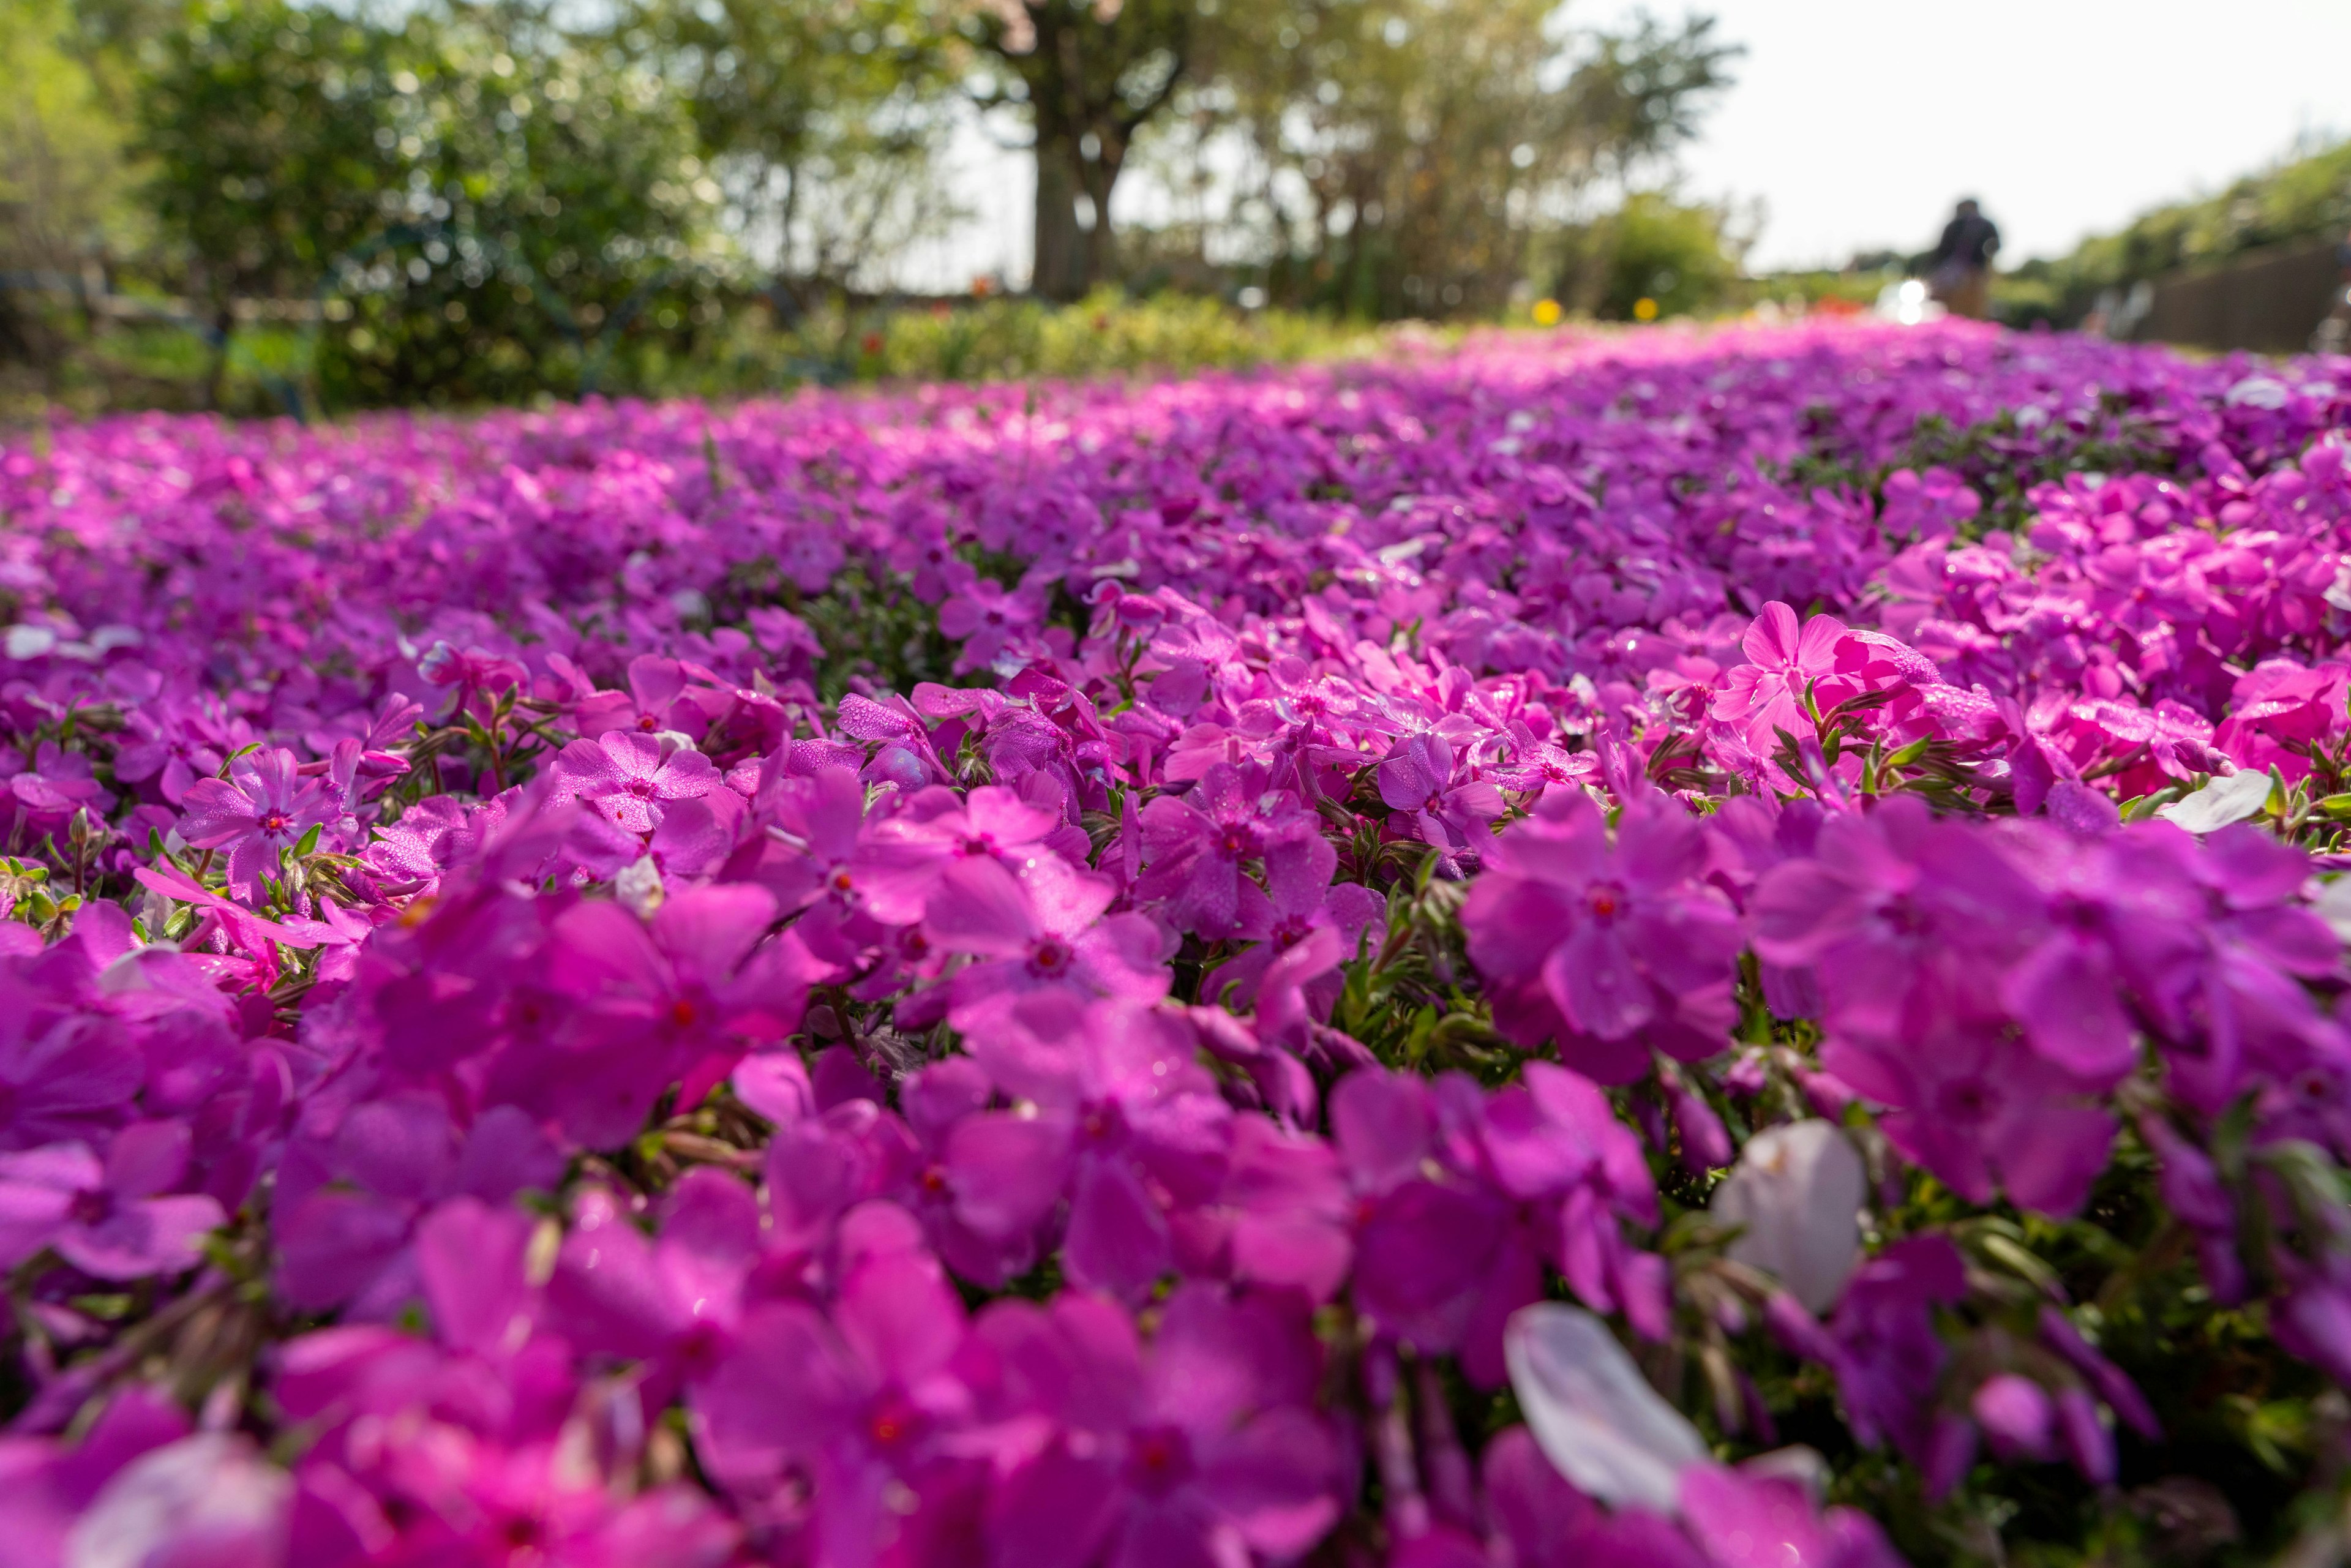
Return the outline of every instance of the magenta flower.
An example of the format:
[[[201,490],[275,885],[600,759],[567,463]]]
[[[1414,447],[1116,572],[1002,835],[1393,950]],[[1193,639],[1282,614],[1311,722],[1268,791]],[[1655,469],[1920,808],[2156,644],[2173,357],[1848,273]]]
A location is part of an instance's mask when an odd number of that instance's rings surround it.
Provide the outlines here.
[[[1138,1301],[1175,1266],[1191,1212],[1214,1203],[1225,1180],[1233,1115],[1197,1061],[1192,1031],[1176,1019],[1121,998],[1083,1005],[1067,989],[1038,990],[1024,998],[971,1042],[973,1053],[1000,1092],[1035,1104],[1037,1119],[1055,1131],[1055,1143],[1004,1133],[958,1149],[955,1176],[973,1192],[997,1194],[985,1224],[994,1235],[1016,1235],[1041,1221],[1066,1189],[1068,1210],[1061,1253],[1068,1277],[1084,1288]]]
[[[1268,859],[1284,839],[1313,835],[1313,821],[1301,811],[1291,792],[1250,788],[1243,773],[1228,763],[1211,765],[1187,794],[1155,797],[1140,812],[1143,873],[1135,887],[1138,898],[1164,902],[1168,918],[1179,928],[1214,940],[1240,936],[1262,896],[1244,869],[1248,862]]]
[[[1627,808],[1612,844],[1599,810],[1581,792],[1555,791],[1497,841],[1462,912],[1471,956],[1489,981],[1499,1028],[1527,1048],[1555,1040],[1562,1060],[1605,1082],[1628,1082],[1647,1072],[1652,1049],[1687,1061],[1701,1061],[1723,1050],[1734,1015],[1731,990],[1740,943],[1737,916],[1720,894],[1698,881],[1707,856],[1701,825],[1676,804],[1661,800]]]
[[[545,985],[572,1009],[549,1043],[506,1052],[492,1076],[499,1094],[559,1120],[574,1138],[591,1146],[610,1146],[634,1133],[657,1092],[677,1080],[681,1104],[695,1105],[756,1043],[781,1040],[798,1026],[810,984],[830,971],[790,930],[767,940],[777,909],[773,897],[757,885],[736,883],[693,889],[665,899],[648,923],[607,900],[577,904],[555,922],[545,956]]]
[[[1123,1310],[1081,1295],[1064,1295],[1048,1310],[1009,1301],[988,1310],[975,1331],[1013,1375],[1006,1394],[1012,1411],[1032,1411],[1052,1421],[1052,1435],[997,1489],[987,1523],[990,1563],[1007,1567],[1079,1568],[1097,1561],[1160,1568],[1214,1563],[1228,1552],[1290,1562],[1311,1549],[1338,1520],[1344,1450],[1311,1404],[1320,1356],[1303,1313],[1266,1294],[1233,1301],[1214,1287],[1190,1283],[1169,1298],[1147,1352]]]
[[[271,747],[232,761],[227,779],[204,779],[190,786],[183,796],[182,838],[199,850],[228,850],[226,870],[230,887],[244,898],[256,897],[260,878],[278,874],[281,852],[294,848],[311,827],[330,822],[338,813],[337,804],[319,781],[299,777],[292,752]]]
[[[2290,786],[2310,773],[2309,748],[2338,739],[2351,726],[2351,711],[2346,711],[2346,697],[2351,697],[2351,666],[2335,660],[2309,669],[2292,659],[2269,659],[2237,679],[2231,691],[2229,714],[2212,736],[2212,745],[2241,768],[2262,772],[2275,767]]]
[[[1889,1108],[1880,1123],[1894,1146],[1973,1203],[1991,1203],[1998,1190],[2024,1208],[2060,1217],[2077,1211],[2105,1161],[2116,1126],[2112,1113],[2092,1103],[2083,1082],[1992,1030],[1952,1021],[1920,1030],[1897,1050],[1832,1042],[1823,1053],[1823,1065],[1862,1095]]]
[[[743,1314],[746,1281],[760,1257],[759,1210],[751,1187],[736,1176],[705,1167],[687,1172],[664,1202],[658,1236],[650,1241],[633,1226],[624,1207],[602,1191],[587,1194],[579,1201],[548,1287],[550,1322],[583,1353],[646,1364],[644,1397],[656,1409],[681,1387],[698,1387],[718,1370]]]
[[[948,594],[937,610],[940,633],[961,643],[955,667],[958,673],[990,668],[1001,654],[1021,643],[1043,612],[1038,597],[1026,584],[1009,591],[992,580],[979,577],[967,566],[958,563],[947,569]]]
[[[1552,1262],[1595,1312],[1625,1310],[1646,1334],[1662,1335],[1667,1313],[1662,1261],[1625,1246],[1619,1218],[1654,1215],[1656,1197],[1636,1136],[1615,1120],[1596,1086],[1562,1068],[1530,1062],[1524,1083],[1481,1103],[1467,1080],[1440,1080],[1433,1090],[1421,1081],[1364,1068],[1344,1078],[1331,1097],[1332,1134],[1360,1204],[1353,1296],[1384,1329],[1426,1350],[1457,1350],[1472,1382],[1495,1386],[1504,1376],[1502,1334],[1511,1312],[1541,1296],[1542,1264]]]
[[[1823,1568],[1902,1568],[1903,1562],[1873,1520],[1849,1507],[1819,1508],[1798,1478],[1701,1464],[1683,1474],[1678,1501],[1685,1526],[1716,1568],[1781,1568],[1791,1563]]]
[[[220,722],[209,705],[194,701],[161,699],[151,707],[135,707],[125,715],[131,737],[118,749],[114,773],[119,782],[138,783],[152,779],[162,799],[176,807],[197,779],[217,774],[227,753],[252,739],[243,726]]]
[[[2045,921],[2041,896],[2012,865],[1999,842],[1954,822],[1935,821],[1924,802],[1907,794],[1884,801],[1873,812],[1835,814],[1821,828],[1815,855],[1785,860],[1761,876],[1748,904],[1755,951],[1771,963],[1813,968],[1827,998],[1827,1023],[1840,1034],[1888,1041],[1910,1022],[1905,1008],[1987,1007],[1983,985],[1959,977],[1953,966],[1980,965],[1994,972],[2029,948]]]
[[[1834,1346],[1828,1352],[1855,1436],[1869,1445],[1889,1439],[1913,1461],[1923,1461],[1929,1448],[1937,1389],[1950,1354],[1935,1326],[1934,1308],[1956,1304],[1966,1292],[1964,1263],[1957,1249],[1945,1236],[1930,1235],[1897,1242],[1864,1265],[1847,1285],[1829,1326]]]
[[[0,1148],[21,1149],[69,1141],[101,1142],[104,1130],[124,1118],[146,1075],[146,1063],[117,1023],[43,1006],[42,993],[8,974],[0,973]]]
[[[1171,979],[1160,963],[1161,937],[1146,918],[1133,914],[1103,916],[1117,891],[1106,878],[1064,868],[1058,861],[1040,861],[1022,880],[992,858],[968,857],[948,867],[930,902],[926,925],[940,946],[982,958],[951,981],[949,1019],[967,1033],[1006,1015],[1020,998],[1041,992],[1060,992],[1080,1002],[1107,996],[1150,1001],[1166,993]]]
[[[715,1479],[728,1489],[758,1496],[791,1467],[810,1478],[815,1537],[829,1562],[872,1563],[889,1535],[946,1525],[941,1513],[979,1479],[953,1441],[971,1422],[974,1397],[958,1372],[967,1330],[963,1307],[935,1260],[918,1249],[919,1228],[901,1210],[876,1204],[843,1219],[847,1271],[829,1312],[799,1301],[765,1302],[746,1312],[715,1371],[692,1396],[698,1453]]]
[[[584,800],[623,832],[649,833],[661,822],[665,803],[701,797],[720,785],[720,776],[711,761],[695,750],[672,749],[654,737],[625,729],[614,729],[595,739],[578,739],[566,746],[554,761],[555,800]]]
[[[627,691],[600,691],[580,700],[574,714],[578,733],[584,739],[596,739],[611,731],[623,730],[649,737],[668,729],[697,734],[702,727],[700,714],[679,700],[685,687],[684,672],[677,659],[643,654],[629,663]]]
[[[371,1100],[350,1109],[338,1124],[313,1126],[293,1140],[272,1199],[272,1234],[282,1259],[277,1287],[289,1303],[305,1312],[339,1309],[355,1322],[394,1318],[420,1289],[411,1244],[418,1220],[436,1204],[462,1196],[503,1205],[524,1189],[553,1190],[562,1175],[562,1157],[528,1117],[514,1106],[492,1107],[466,1130],[454,1124],[445,1103],[432,1093],[409,1092]]]
[[[1855,684],[1840,676],[1847,627],[1831,615],[1813,615],[1801,623],[1789,605],[1776,601],[1767,604],[1740,641],[1750,663],[1730,669],[1710,708],[1712,718],[1734,727],[1755,756],[1768,758],[1779,748],[1779,731],[1802,738],[1816,728],[1806,701],[1823,715],[1855,693]]]
[[[993,785],[975,789],[964,797],[939,786],[918,790],[894,814],[878,823],[861,851],[855,875],[876,918],[904,925],[919,920],[948,868],[971,857],[990,858],[1015,871],[1051,851],[1048,842],[1061,825],[1059,816],[1027,800],[1012,789]]]
[[[1443,736],[1430,730],[1401,742],[1377,768],[1380,796],[1409,826],[1416,838],[1442,851],[1449,864],[1458,858],[1476,865],[1486,847],[1489,825],[1504,811],[1504,803],[1495,785],[1475,777],[1458,777],[1454,747]]]
[[[126,1281],[185,1270],[199,1262],[203,1236],[226,1222],[219,1202],[203,1195],[171,1195],[187,1172],[191,1147],[190,1131],[182,1122],[135,1123],[116,1134],[103,1162],[86,1145],[69,1143],[0,1155],[0,1267],[12,1268],[47,1246],[75,1268],[104,1280]]]

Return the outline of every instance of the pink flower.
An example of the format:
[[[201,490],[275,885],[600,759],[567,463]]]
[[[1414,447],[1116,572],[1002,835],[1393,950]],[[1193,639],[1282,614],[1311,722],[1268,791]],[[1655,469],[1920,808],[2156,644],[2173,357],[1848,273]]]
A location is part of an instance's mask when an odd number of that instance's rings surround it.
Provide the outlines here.
[[[1847,627],[1831,615],[1813,615],[1800,625],[1795,612],[1782,601],[1768,603],[1740,642],[1750,662],[1730,669],[1711,706],[1711,716],[1736,728],[1757,757],[1769,757],[1780,747],[1779,730],[1802,738],[1816,728],[1806,706],[1808,694],[1814,707],[1823,715],[1855,693],[1854,683],[1838,677]]]
[[[183,795],[182,837],[196,849],[229,850],[226,868],[230,887],[244,898],[256,897],[260,878],[278,873],[281,852],[294,848],[310,827],[329,822],[338,813],[336,803],[319,780],[299,778],[292,752],[274,747],[232,761],[228,779],[206,779],[192,784]]]
[[[126,1281],[185,1270],[199,1262],[202,1238],[226,1221],[220,1204],[209,1196],[169,1194],[186,1174],[191,1145],[187,1125],[175,1122],[139,1123],[117,1134],[103,1163],[84,1144],[68,1143],[0,1156],[0,1268],[11,1268],[47,1246],[70,1264],[102,1280]]]
[[[981,958],[952,980],[948,1019],[967,1033],[1005,1015],[1019,998],[1040,992],[1061,992],[1081,1002],[1108,996],[1149,1001],[1165,994],[1171,978],[1160,962],[1161,938],[1147,918],[1131,913],[1102,917],[1116,895],[1115,884],[1094,873],[1069,870],[1057,861],[1040,861],[1026,879],[1017,878],[995,859],[971,857],[949,866],[931,899],[925,925],[939,946]]]
[[[556,800],[584,800],[618,828],[629,833],[647,834],[661,823],[666,802],[699,798],[720,785],[720,775],[708,758],[691,749],[673,749],[650,736],[617,728],[593,739],[575,740],[565,747],[552,765]]]
[[[1488,825],[1503,813],[1504,803],[1495,785],[1473,777],[1458,777],[1454,747],[1444,737],[1429,730],[1402,742],[1377,768],[1380,797],[1410,825],[1416,838],[1440,850],[1449,863],[1458,861],[1478,864],[1489,837]]]

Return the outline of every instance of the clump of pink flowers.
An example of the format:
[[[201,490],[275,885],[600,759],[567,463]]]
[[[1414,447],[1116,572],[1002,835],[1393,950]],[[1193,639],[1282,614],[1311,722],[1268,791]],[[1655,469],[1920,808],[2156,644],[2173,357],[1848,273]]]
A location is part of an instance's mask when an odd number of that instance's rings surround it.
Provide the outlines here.
[[[1131,388],[929,389],[897,401],[574,409],[315,431],[148,420],[60,429],[0,455],[0,1257],[11,1301],[0,1394],[0,1558],[32,1564],[777,1564],[795,1568],[1878,1564],[2128,1541],[2160,1557],[2181,1516],[2323,1555],[2340,1502],[2254,1517],[2180,1468],[2258,1425],[2262,1497],[2335,1496],[2351,1367],[2351,363],[2212,361],[2067,338],[1842,324],[1688,336],[1477,340],[1453,355]]]

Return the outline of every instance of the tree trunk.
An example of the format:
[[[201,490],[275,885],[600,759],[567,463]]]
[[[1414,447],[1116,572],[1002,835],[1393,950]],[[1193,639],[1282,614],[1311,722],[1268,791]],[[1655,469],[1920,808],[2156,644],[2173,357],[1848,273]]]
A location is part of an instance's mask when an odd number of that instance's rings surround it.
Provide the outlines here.
[[[1064,138],[1049,139],[1040,132],[1036,144],[1036,191],[1031,291],[1041,298],[1061,301],[1081,298],[1091,284],[1089,237],[1078,226],[1074,204],[1077,188],[1074,169],[1076,149]]]
[[[1110,199],[1123,162],[1123,152],[1104,137],[1098,159],[1078,169],[1087,195],[1093,206],[1094,224],[1085,235],[1085,281],[1087,288],[1113,280],[1119,277],[1114,235],[1110,218]]]

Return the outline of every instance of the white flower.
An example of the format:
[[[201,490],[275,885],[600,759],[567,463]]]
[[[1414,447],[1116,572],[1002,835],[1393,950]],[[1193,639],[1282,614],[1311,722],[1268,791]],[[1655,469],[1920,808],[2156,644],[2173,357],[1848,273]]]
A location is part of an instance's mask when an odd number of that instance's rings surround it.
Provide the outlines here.
[[[1866,1176],[1859,1155],[1839,1129],[1824,1120],[1812,1119],[1768,1129],[1749,1140],[1735,1168],[1712,1196],[1708,1213],[1722,1225],[1745,1227],[1728,1250],[1731,1259],[1775,1276],[1810,1311],[1817,1314],[1832,1306],[1860,1260],[1859,1214],[1866,1191]]]
[[[2273,378],[2257,374],[2247,377],[2231,386],[2225,394],[2224,401],[2231,407],[2249,406],[2264,411],[2273,411],[2283,408],[2292,396],[2292,391],[2285,383]]]
[[[108,1482],[73,1528],[63,1556],[66,1568],[135,1568],[155,1560],[169,1547],[191,1548],[206,1562],[237,1563],[261,1568],[282,1562],[292,1483],[285,1472],[265,1460],[247,1439],[231,1433],[202,1432],[154,1449],[125,1467]]]
[[[2205,787],[2178,801],[2159,808],[2157,814],[2192,832],[2203,834],[2257,814],[2266,806],[2273,790],[2273,779],[2267,772],[2249,769],[2212,780]]]
[[[665,889],[661,872],[651,855],[647,854],[622,869],[614,879],[616,899],[642,919],[650,920],[665,900]]]
[[[1671,1514],[1677,1510],[1681,1473],[1710,1460],[1698,1431],[1652,1388],[1602,1321],[1585,1310],[1546,1301],[1514,1313],[1505,1331],[1505,1352],[1512,1386],[1531,1433],[1550,1461],[1576,1489],[1610,1505]]]

